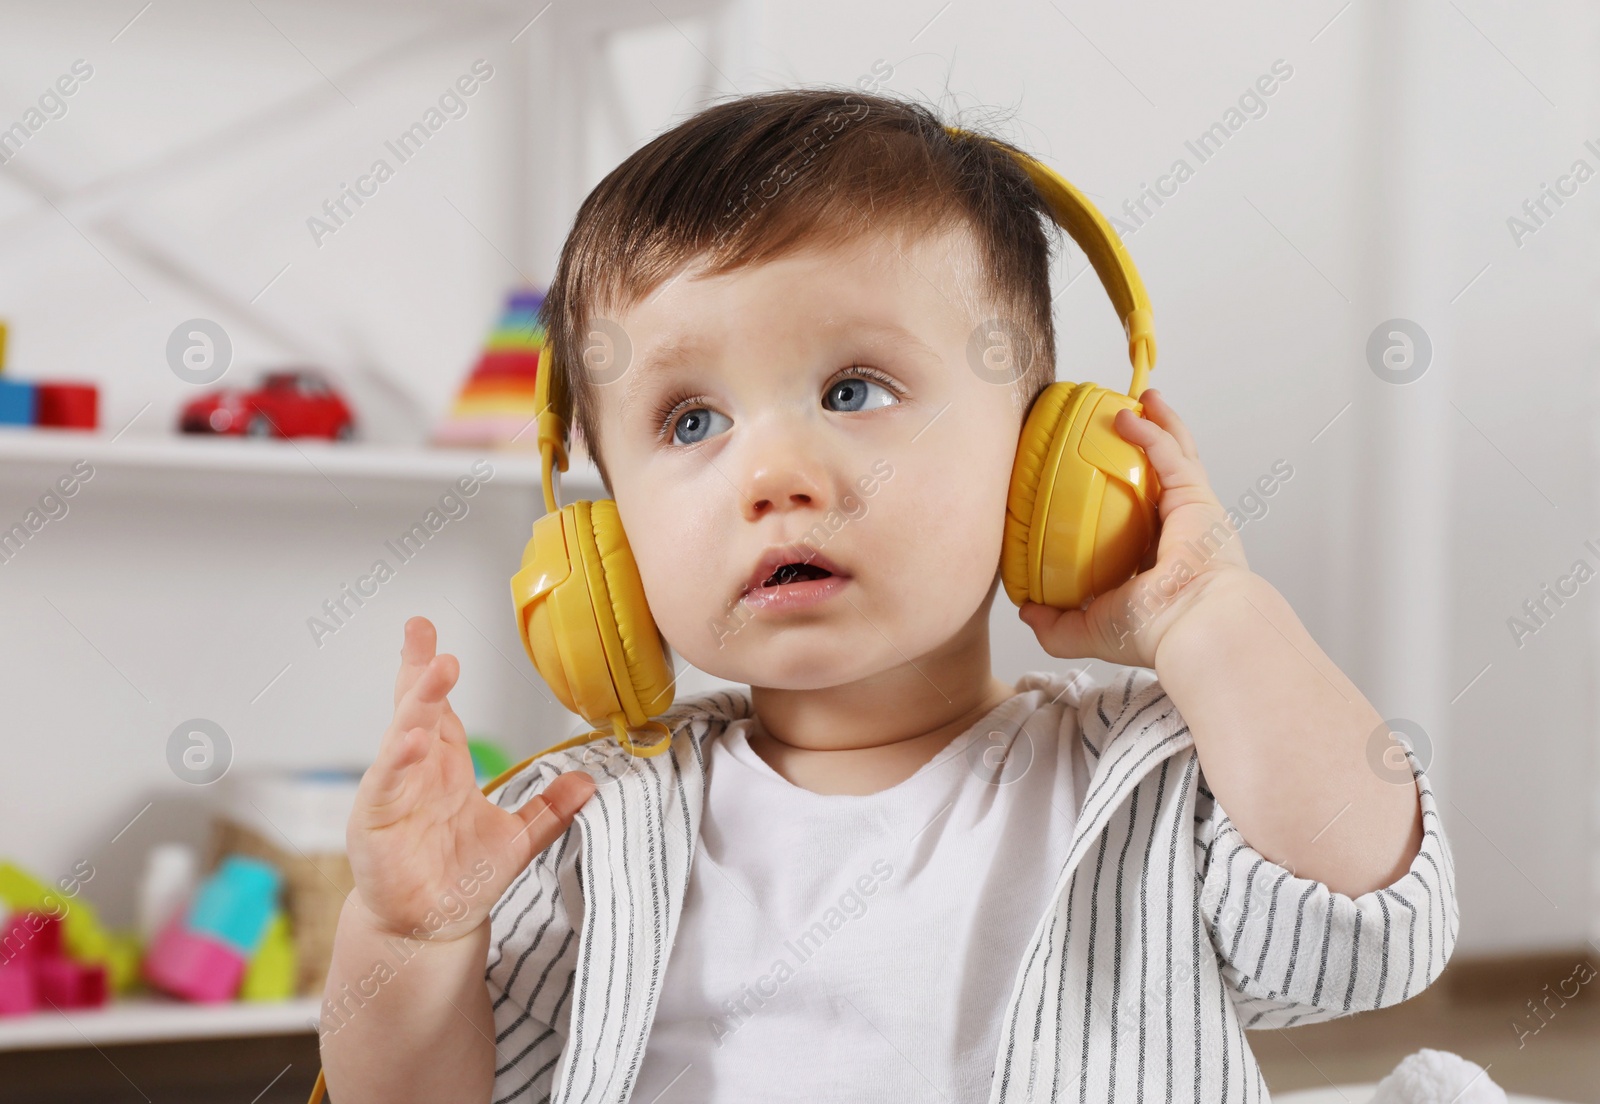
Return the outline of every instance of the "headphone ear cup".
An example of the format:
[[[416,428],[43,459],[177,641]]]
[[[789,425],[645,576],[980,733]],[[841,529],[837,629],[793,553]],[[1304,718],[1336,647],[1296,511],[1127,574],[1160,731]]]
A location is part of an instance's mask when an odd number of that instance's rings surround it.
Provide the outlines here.
[[[612,500],[573,502],[537,519],[523,553],[523,566],[511,579],[514,609],[524,647],[532,663],[563,705],[599,730],[613,729],[611,718],[621,715],[629,729],[644,727],[649,718],[667,710],[672,702],[672,679],[662,641],[644,597],[643,586]]]
[[[671,707],[673,676],[662,638],[648,605],[643,585],[614,500],[604,499],[590,503],[589,520],[598,569],[590,573],[592,581],[597,582],[595,608],[603,639],[621,660],[612,664],[621,704],[630,728],[642,727],[647,720]]]
[[[1051,457],[1053,440],[1067,403],[1074,397],[1075,386],[1071,383],[1055,382],[1037,396],[1026,418],[1018,443],[1008,497],[1001,560],[1002,583],[1010,600],[1019,607],[1026,601],[1042,601],[1036,578],[1038,573],[1032,562],[1036,550],[1029,545],[1035,518],[1035,507],[1044,467]]]
[[[1092,598],[1121,584],[1150,562],[1159,534],[1159,487],[1143,450],[1122,438],[1112,423],[1118,409],[1128,408],[1142,414],[1142,405],[1122,394],[1091,384],[1057,382],[1040,394],[1024,424],[1014,465],[1002,549],[1002,580],[1015,606],[1029,600],[1061,609],[1079,609]]]

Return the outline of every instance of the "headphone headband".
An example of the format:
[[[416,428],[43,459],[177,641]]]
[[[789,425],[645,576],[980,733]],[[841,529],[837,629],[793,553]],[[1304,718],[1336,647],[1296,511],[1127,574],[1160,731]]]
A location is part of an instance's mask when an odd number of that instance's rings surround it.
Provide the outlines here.
[[[1128,396],[1137,401],[1156,356],[1153,317],[1141,277],[1120,238],[1097,208],[1075,187],[1044,163],[1011,147],[993,143],[1017,162],[1043,197],[1055,222],[1082,248],[1111,299],[1128,339],[1128,353],[1133,372]],[[535,383],[535,402],[538,415],[537,444],[543,460],[543,486],[546,510],[552,512],[558,510],[552,482],[552,466],[564,472],[568,469],[567,437],[570,396],[567,384],[555,367],[548,342],[543,349]],[[944,127],[950,137],[993,142],[985,136],[953,126]]]

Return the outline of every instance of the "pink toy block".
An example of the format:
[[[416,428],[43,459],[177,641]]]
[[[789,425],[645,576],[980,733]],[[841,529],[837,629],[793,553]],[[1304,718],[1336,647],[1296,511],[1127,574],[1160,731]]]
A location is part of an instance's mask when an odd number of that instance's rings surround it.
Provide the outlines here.
[[[106,968],[100,964],[89,965],[58,957],[37,959],[30,964],[34,976],[39,1003],[60,1009],[97,1007],[106,1003],[108,992]]]
[[[25,1014],[34,1011],[38,1004],[34,975],[29,961],[21,959],[0,960],[0,1016]]]
[[[248,965],[245,958],[219,941],[185,930],[181,916],[173,919],[161,931],[147,953],[144,963],[144,976],[155,986],[173,995],[199,1002],[225,1001],[234,998]]]
[[[0,932],[0,959],[23,959],[54,958],[63,956],[61,918],[38,912],[24,911],[11,916]]]

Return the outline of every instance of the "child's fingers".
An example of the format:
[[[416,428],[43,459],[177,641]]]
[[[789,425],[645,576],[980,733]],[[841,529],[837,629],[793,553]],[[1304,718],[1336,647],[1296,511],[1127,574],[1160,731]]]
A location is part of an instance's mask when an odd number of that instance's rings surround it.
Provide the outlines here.
[[[398,798],[403,790],[407,769],[425,758],[434,736],[425,729],[418,727],[406,729],[391,729],[382,742],[375,760],[363,777],[361,787],[367,791],[365,795],[369,805],[380,806],[390,804]]]
[[[1177,442],[1184,455],[1192,460],[1199,460],[1197,447],[1189,430],[1158,389],[1148,388],[1141,396],[1140,400],[1151,419],[1171,434]]]
[[[447,742],[465,747],[467,740],[467,736],[463,723],[450,705],[446,699],[440,726],[440,737]]]
[[[459,673],[459,664],[453,655],[446,653],[434,657],[423,669],[397,705],[392,723],[393,729],[402,730],[420,727],[437,736],[446,705],[446,695],[455,684]]]
[[[1175,437],[1166,429],[1129,411],[1119,411],[1113,423],[1128,441],[1141,447],[1149,459],[1160,488],[1159,510],[1163,521],[1178,507],[1193,504],[1220,505],[1198,460],[1185,455]]]
[[[1087,610],[1064,610],[1029,601],[1019,608],[1019,618],[1033,630],[1046,653],[1054,657],[1067,659],[1098,658],[1114,663],[1135,662],[1131,641],[1122,633],[1109,640],[1096,630]]]
[[[1164,488],[1170,488],[1182,482],[1181,474],[1192,461],[1184,453],[1176,438],[1156,422],[1128,411],[1118,411],[1112,424],[1124,438],[1143,449],[1156,469]]]
[[[580,770],[564,772],[517,810],[517,814],[524,823],[522,838],[527,842],[527,854],[538,855],[569,828],[576,813],[596,790],[596,783],[588,773]]]
[[[403,696],[434,656],[437,644],[435,628],[427,618],[414,615],[405,622],[400,666],[397,675],[394,691],[394,706],[398,707]]]
[[[1029,601],[1019,608],[1019,618],[1035,632],[1043,649],[1055,658],[1085,658],[1097,655],[1089,640],[1086,615],[1082,610],[1065,610]]]

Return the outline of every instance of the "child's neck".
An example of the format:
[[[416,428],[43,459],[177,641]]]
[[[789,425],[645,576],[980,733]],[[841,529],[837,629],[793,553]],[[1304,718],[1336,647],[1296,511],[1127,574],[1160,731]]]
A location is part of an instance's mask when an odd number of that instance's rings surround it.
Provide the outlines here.
[[[751,686],[755,719],[749,735],[750,747],[778,773],[796,786],[821,794],[865,795],[885,790],[907,779],[974,723],[1017,692],[990,672],[986,617],[976,622],[942,649],[857,682],[813,690],[796,690]]]
[[[886,790],[906,780],[987,713],[1017,693],[1015,688],[993,678],[983,697],[952,720],[922,734],[892,737],[885,743],[860,747],[820,749],[793,746],[768,734],[758,718],[749,736],[750,746],[780,775],[798,787],[820,794],[866,795]]]

